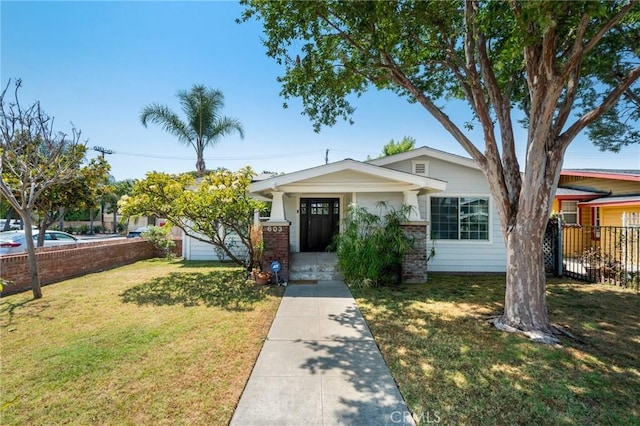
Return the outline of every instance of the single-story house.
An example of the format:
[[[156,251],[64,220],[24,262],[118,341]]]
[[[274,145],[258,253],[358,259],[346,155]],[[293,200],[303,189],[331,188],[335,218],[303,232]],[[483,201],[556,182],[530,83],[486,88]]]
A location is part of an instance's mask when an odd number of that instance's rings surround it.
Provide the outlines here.
[[[594,246],[606,247],[610,253],[618,253],[621,246],[621,232],[626,232],[619,227],[640,227],[640,170],[586,169],[566,169],[561,171],[558,187],[555,195],[552,211],[560,216],[565,227],[565,237],[563,241],[563,252],[566,257],[578,257],[587,249]],[[629,236],[622,238],[631,244],[635,237]],[[637,248],[630,251],[637,254]]]
[[[562,170],[552,209],[553,211],[562,215],[563,222],[568,225],[617,226],[624,226],[623,216],[631,218],[640,216],[640,170],[586,169],[566,169]]]
[[[271,201],[270,217],[262,224],[267,233],[276,233],[274,243],[285,257],[285,252],[321,252],[326,250],[334,234],[339,233],[350,204],[356,204],[373,213],[380,211],[379,201],[397,209],[403,204],[413,207],[407,228],[426,236],[422,249],[425,253],[435,248],[435,257],[429,261],[428,271],[459,272],[504,272],[506,267],[506,253],[499,221],[486,178],[472,159],[425,147],[364,162],[348,159],[307,169],[254,181],[248,189],[254,195]],[[184,256],[188,259],[215,259],[215,254],[209,246],[205,253],[195,241],[184,241]]]

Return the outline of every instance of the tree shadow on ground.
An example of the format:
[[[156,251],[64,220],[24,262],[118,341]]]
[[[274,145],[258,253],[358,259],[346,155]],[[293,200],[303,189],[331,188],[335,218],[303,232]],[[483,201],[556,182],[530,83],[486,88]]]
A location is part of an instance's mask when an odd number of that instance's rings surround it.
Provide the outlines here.
[[[181,269],[193,269],[208,268],[206,269],[215,268],[238,268],[239,266],[238,264],[228,261],[219,261],[205,260],[201,261],[185,260],[177,262]]]
[[[550,318],[581,338],[579,342],[562,336],[563,346],[556,348],[531,342],[522,336],[500,332],[489,326],[481,317],[502,303],[504,281],[480,276],[432,277],[427,284],[407,285],[402,289],[377,288],[356,291],[360,307],[416,419],[435,409],[446,423],[497,424],[559,424],[570,423],[631,424],[640,417],[640,410],[634,402],[640,395],[640,367],[637,356],[638,351],[639,297],[632,293],[558,279],[548,280]]]
[[[0,305],[0,326],[4,326],[8,327],[12,325],[17,310],[28,308],[31,316],[36,317],[40,317],[41,315],[49,306],[49,302],[44,302],[40,299],[35,299],[31,298],[21,299],[4,299]],[[5,314],[7,315],[6,319],[3,318]]]
[[[218,307],[229,310],[238,311],[252,310],[254,304],[265,299],[270,290],[255,285],[247,281],[245,272],[237,270],[220,270],[207,273],[172,273],[166,276],[155,278],[147,282],[128,289],[121,294],[122,301],[126,303],[135,303],[139,305],[182,305],[186,307],[203,305],[209,307]]]

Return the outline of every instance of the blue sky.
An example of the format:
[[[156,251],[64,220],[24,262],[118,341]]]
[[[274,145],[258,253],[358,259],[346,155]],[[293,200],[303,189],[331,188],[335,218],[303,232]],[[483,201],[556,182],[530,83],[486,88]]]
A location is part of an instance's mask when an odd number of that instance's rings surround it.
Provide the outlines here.
[[[301,114],[300,101],[289,102],[289,109],[283,109],[276,78],[283,70],[265,52],[260,40],[262,30],[259,22],[235,23],[243,8],[235,2],[19,2],[1,1],[0,5],[1,27],[0,77],[3,85],[11,78],[22,78],[21,102],[29,104],[38,99],[47,113],[56,117],[56,129],[69,131],[72,121],[88,140],[88,147],[101,146],[115,151],[108,159],[115,179],[141,178],[150,170],[176,173],[195,169],[195,153],[156,126],[142,127],[138,115],[144,105],[155,102],[180,110],[174,93],[200,83],[222,90],[225,95],[224,114],[240,119],[245,129],[245,139],[230,135],[204,154],[207,168],[225,167],[235,170],[248,164],[258,171],[288,172],[324,164],[325,152],[329,148],[329,162],[351,157],[362,161],[367,155],[376,156],[390,139],[398,140],[407,135],[415,138],[418,146],[428,146],[461,155],[467,154],[418,104],[411,104],[391,93],[372,91],[357,100],[354,126],[343,122],[314,134],[310,120]],[[565,158],[564,168],[640,168],[640,146],[626,147],[618,154],[600,152],[582,135],[570,147]],[[461,124],[469,110],[461,105],[446,111]],[[482,141],[477,130],[470,137]]]

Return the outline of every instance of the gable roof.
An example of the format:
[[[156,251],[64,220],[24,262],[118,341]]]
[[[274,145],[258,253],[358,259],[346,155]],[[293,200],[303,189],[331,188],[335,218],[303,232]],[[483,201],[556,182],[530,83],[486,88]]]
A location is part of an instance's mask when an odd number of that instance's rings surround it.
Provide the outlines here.
[[[249,186],[249,191],[253,193],[258,193],[268,191],[277,191],[279,187],[292,186],[309,181],[313,179],[343,172],[353,172],[374,177],[388,181],[406,185],[408,189],[412,189],[416,190],[425,189],[436,192],[446,190],[446,182],[436,179],[390,169],[371,164],[350,159],[340,161],[307,169],[273,177],[260,181],[255,181]],[[345,186],[350,185],[347,182]],[[360,189],[353,189],[357,191]]]
[[[374,159],[367,161],[367,163],[379,166],[386,166],[386,165],[412,159],[423,156],[427,156],[460,165],[479,170],[481,169],[476,162],[472,159],[425,146],[410,151]]]

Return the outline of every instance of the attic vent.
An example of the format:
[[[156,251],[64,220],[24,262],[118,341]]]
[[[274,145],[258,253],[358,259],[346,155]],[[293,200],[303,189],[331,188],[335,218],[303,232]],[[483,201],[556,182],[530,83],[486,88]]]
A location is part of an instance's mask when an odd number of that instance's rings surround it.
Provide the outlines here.
[[[424,161],[420,161],[422,162],[413,162],[413,172],[414,174],[426,176],[428,173],[428,162]]]

